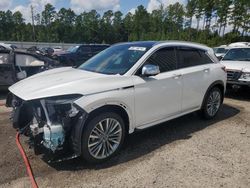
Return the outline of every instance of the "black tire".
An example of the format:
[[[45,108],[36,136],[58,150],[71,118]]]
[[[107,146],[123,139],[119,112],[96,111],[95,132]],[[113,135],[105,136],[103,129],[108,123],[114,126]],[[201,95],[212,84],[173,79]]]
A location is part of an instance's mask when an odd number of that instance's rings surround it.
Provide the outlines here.
[[[103,112],[89,120],[86,124],[83,130],[82,137],[82,156],[87,162],[94,163],[101,163],[108,160],[118,153],[117,152],[120,150],[124,141],[125,135],[125,125],[123,119],[117,114],[113,112]],[[107,158],[101,158],[103,159],[96,158],[92,155],[88,146],[90,138],[92,131],[96,126],[98,123],[108,118],[109,118],[110,118],[115,120],[119,122],[121,128],[122,134],[121,132],[120,142],[118,146],[113,153],[106,157]]]
[[[218,87],[214,87],[207,92],[203,102],[202,107],[200,111],[201,117],[205,119],[213,119],[218,113],[221,107],[222,102],[223,100],[223,96],[221,91]],[[209,112],[209,100],[212,98],[210,98],[213,93],[219,94],[219,99],[218,106],[217,110],[213,113],[212,114],[210,110]]]

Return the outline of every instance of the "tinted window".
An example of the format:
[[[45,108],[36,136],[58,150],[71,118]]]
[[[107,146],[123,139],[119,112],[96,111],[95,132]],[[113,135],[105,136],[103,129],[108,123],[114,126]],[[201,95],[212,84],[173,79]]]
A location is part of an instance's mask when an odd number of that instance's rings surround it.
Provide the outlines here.
[[[106,46],[93,46],[92,49],[93,52],[99,52],[107,48]]]
[[[77,51],[79,47],[80,46],[74,46],[69,48],[68,47],[67,52],[72,52],[73,53]]]
[[[206,55],[205,51],[200,50],[191,48],[179,48],[178,50],[179,64],[178,68],[183,68],[195,66],[200,65],[211,63],[213,63],[211,59]]]
[[[87,46],[83,46],[79,48],[78,52],[81,54],[87,54],[91,53],[91,48]]]
[[[154,53],[146,62],[146,64],[151,64],[158,65],[160,69],[160,72],[165,72],[169,71],[174,70],[176,69],[176,65],[177,65],[175,52],[174,48],[162,48]]]

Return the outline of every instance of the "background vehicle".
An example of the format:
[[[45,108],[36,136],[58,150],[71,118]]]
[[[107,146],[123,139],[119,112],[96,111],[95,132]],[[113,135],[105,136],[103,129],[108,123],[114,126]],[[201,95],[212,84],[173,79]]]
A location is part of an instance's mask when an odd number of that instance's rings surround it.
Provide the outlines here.
[[[217,47],[213,48],[214,52],[216,56],[216,57],[221,58],[227,53],[228,49],[229,48],[225,45],[224,45]]]
[[[59,52],[63,51],[62,47],[58,46],[53,48],[54,52],[55,54],[55,52]]]
[[[40,49],[45,55],[53,57],[52,56],[54,52],[54,49],[49,47],[45,47]]]
[[[250,86],[250,47],[240,47],[236,48],[231,48],[221,61],[222,64],[226,66],[227,74],[227,83],[234,86]]]
[[[11,93],[7,99],[7,105],[14,107],[13,126],[21,132],[29,136],[37,153],[41,153],[41,147],[52,153],[63,150],[72,151],[74,157],[82,155],[88,162],[103,162],[117,153],[121,147],[127,133],[132,133],[137,129],[141,130],[195,111],[200,111],[203,117],[210,119],[216,116],[223,101],[225,89],[226,75],[224,68],[218,61],[211,48],[197,44],[182,42],[134,42],[130,43],[120,43],[105,50],[87,61],[78,68],[67,67],[46,71],[21,81],[9,88]]]
[[[72,47],[65,51],[57,52],[54,53],[54,58],[58,59],[63,66],[78,66],[80,65],[93,56],[105,49],[109,47],[109,45],[97,44],[83,44],[85,45],[80,45]]]
[[[2,43],[0,43],[0,50],[10,50],[18,48],[14,45]]]
[[[58,62],[55,60],[39,53],[24,50],[20,50],[4,49],[5,50],[0,50],[0,87],[1,89],[5,89],[9,86],[20,80],[35,74],[42,71],[55,67],[59,66]]]
[[[235,47],[249,47],[250,45],[250,43],[248,42],[234,42],[236,43],[232,43],[227,46],[232,48]]]

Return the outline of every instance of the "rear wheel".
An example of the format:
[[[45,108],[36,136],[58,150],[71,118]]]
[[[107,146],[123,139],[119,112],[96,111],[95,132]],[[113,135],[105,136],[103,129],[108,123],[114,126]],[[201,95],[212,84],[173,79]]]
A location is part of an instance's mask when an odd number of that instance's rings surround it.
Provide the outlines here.
[[[210,119],[214,118],[217,114],[221,106],[223,97],[221,91],[218,87],[214,87],[208,92],[204,101],[201,111],[201,115],[206,119]]]
[[[125,132],[125,127],[124,122],[121,117],[117,114],[112,112],[105,112],[95,117],[88,122],[83,132],[82,137],[82,154],[83,158],[92,163],[97,163],[102,162],[107,160],[113,156],[118,152],[121,147],[124,140]]]

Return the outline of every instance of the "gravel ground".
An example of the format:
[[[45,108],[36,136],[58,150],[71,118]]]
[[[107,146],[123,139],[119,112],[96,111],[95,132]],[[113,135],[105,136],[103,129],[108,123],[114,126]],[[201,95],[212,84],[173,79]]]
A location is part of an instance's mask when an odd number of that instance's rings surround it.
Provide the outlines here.
[[[152,187],[242,187],[250,188],[250,90],[245,90],[237,93],[229,92],[222,108],[216,119],[208,121],[202,120],[194,113],[129,136],[124,147],[118,155],[103,165],[90,165],[79,159],[75,159],[58,163],[48,163],[39,156],[35,156],[32,151],[27,146],[23,137],[22,141],[31,163],[39,187]],[[8,119],[10,110],[2,106],[0,110],[0,187],[30,187],[30,183],[27,177],[25,167],[15,143],[15,130],[11,127],[11,123]]]

